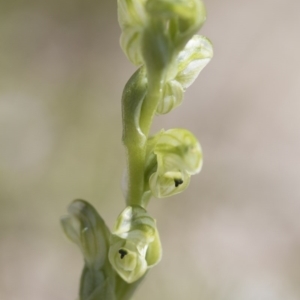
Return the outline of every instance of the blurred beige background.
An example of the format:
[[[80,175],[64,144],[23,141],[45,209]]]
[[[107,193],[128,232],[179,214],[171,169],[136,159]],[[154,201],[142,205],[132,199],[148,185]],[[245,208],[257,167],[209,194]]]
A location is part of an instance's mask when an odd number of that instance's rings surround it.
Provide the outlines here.
[[[162,200],[153,200],[149,208],[152,215],[157,219],[164,250],[163,260],[149,275],[137,293],[135,299],[182,300],[300,300],[300,157],[300,55],[300,2],[296,0],[255,0],[251,1],[231,0],[226,1],[206,0],[208,19],[201,32],[213,41],[216,56],[186,94],[183,105],[168,115],[156,118],[153,131],[163,128],[184,127],[198,135],[204,150],[204,167],[200,175],[193,177],[190,188],[178,196]],[[110,227],[123,206],[120,183],[125,160],[121,139],[121,123],[120,100],[123,87],[134,69],[120,50],[118,42],[120,31],[117,24],[116,0],[65,0],[15,1],[0,0],[0,300],[67,300],[76,298],[82,263],[81,255],[76,247],[65,239],[58,221],[72,199],[83,198],[95,205]]]

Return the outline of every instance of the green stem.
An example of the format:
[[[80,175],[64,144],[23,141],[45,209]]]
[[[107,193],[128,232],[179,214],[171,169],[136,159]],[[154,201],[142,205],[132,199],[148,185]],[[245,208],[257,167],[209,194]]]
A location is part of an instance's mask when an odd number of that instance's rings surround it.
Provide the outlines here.
[[[126,85],[124,90],[122,102],[123,108],[123,141],[127,151],[127,182],[126,201],[127,205],[139,205],[144,206],[147,204],[142,202],[144,191],[144,173],[147,143],[147,140],[155,112],[159,101],[161,97],[162,76],[154,76],[154,78],[149,78],[147,84],[145,68],[141,68],[135,72]]]
[[[150,130],[157,108],[159,101],[160,100],[162,96],[162,92],[163,78],[162,74],[158,74],[155,76],[152,77],[154,78],[149,78],[148,83],[148,91],[141,110],[140,121],[140,126],[142,131],[147,138],[148,138]]]
[[[124,89],[122,100],[123,131],[123,141],[127,151],[127,181],[126,201],[127,205],[140,204],[144,189],[144,183],[143,179],[144,175],[145,147],[147,139],[140,129],[139,124],[140,113],[141,107],[147,91],[147,85],[144,68],[139,68],[129,80]]]

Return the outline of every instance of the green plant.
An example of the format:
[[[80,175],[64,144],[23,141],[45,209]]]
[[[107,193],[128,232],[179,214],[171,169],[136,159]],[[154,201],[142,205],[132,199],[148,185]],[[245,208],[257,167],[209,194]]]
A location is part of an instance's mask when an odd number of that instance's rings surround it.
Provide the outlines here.
[[[176,194],[188,187],[191,175],[198,173],[202,165],[202,151],[194,135],[185,129],[162,130],[153,136],[149,136],[151,125],[155,114],[166,114],[181,104],[185,90],[192,84],[200,72],[213,57],[212,44],[203,36],[195,35],[205,21],[206,14],[203,3],[199,0],[118,0],[118,9],[119,23],[122,30],[121,46],[130,61],[139,67],[125,86],[122,99],[123,127],[123,142],[126,148],[127,168],[124,180],[124,191],[126,206],[117,219],[112,233],[106,226],[103,220],[90,204],[82,200],[75,200],[69,207],[69,214],[62,219],[62,226],[67,236],[80,247],[86,263],[81,276],[80,300],[123,300],[130,299],[134,291],[149,269],[160,261],[162,250],[156,222],[149,214],[146,209],[151,197],[162,198]]]

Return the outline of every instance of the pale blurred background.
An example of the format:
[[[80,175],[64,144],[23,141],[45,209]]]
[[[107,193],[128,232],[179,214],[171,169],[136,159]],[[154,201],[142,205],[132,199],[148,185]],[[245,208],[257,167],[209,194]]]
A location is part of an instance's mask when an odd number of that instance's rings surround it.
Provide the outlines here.
[[[255,0],[251,1],[231,0],[224,1],[206,0],[208,19],[200,33],[214,41],[215,57],[186,94],[183,105],[168,115],[156,118],[153,131],[163,128],[183,127],[192,131],[200,139],[204,152],[204,167],[200,175],[193,177],[189,190],[175,197],[161,200],[152,200],[149,209],[158,222],[164,251],[163,261],[154,268],[136,294],[135,299],[152,300],[300,300],[300,294],[300,100],[300,0]],[[124,206],[120,185],[125,159],[121,138],[121,118],[120,99],[123,87],[134,69],[120,50],[115,0],[42,0],[38,1],[0,0],[0,300],[70,300],[76,298],[83,261],[78,249],[65,238],[59,224],[59,219],[73,199],[82,198],[91,202],[105,219],[110,227]]]

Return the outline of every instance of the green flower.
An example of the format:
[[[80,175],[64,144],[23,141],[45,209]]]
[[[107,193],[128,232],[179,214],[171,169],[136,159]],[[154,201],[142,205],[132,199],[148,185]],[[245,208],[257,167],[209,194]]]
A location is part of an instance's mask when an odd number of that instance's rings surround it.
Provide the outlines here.
[[[131,283],[141,278],[146,272],[150,268],[159,262],[161,258],[161,246],[155,220],[149,215],[145,209],[139,206],[128,206],[119,216],[116,222],[114,230],[111,239],[109,253],[109,260],[115,270],[124,281]]]
[[[149,177],[149,186],[153,195],[158,198],[163,198],[182,192],[189,184],[190,180],[190,176],[200,172],[202,165],[202,151],[200,145],[194,135],[185,129],[172,129],[165,132],[160,132],[156,138],[156,143],[153,149],[153,153],[156,155],[157,163],[157,170]],[[153,139],[151,141],[153,144]]]
[[[194,35],[192,39],[188,42],[183,50],[179,54],[174,65],[177,66],[170,70],[164,87],[163,96],[159,103],[157,110],[157,114],[165,114],[167,113],[181,104],[183,99],[183,92],[193,83],[200,73],[209,62],[213,55],[213,50],[211,42],[205,37],[198,35]]]
[[[128,59],[134,64],[138,66],[146,63],[148,70],[150,66],[156,70],[161,70],[171,63],[174,58],[182,49],[191,37],[200,29],[206,18],[206,12],[203,2],[199,0],[118,0],[118,16],[119,24],[122,30],[120,41],[121,46]]]

